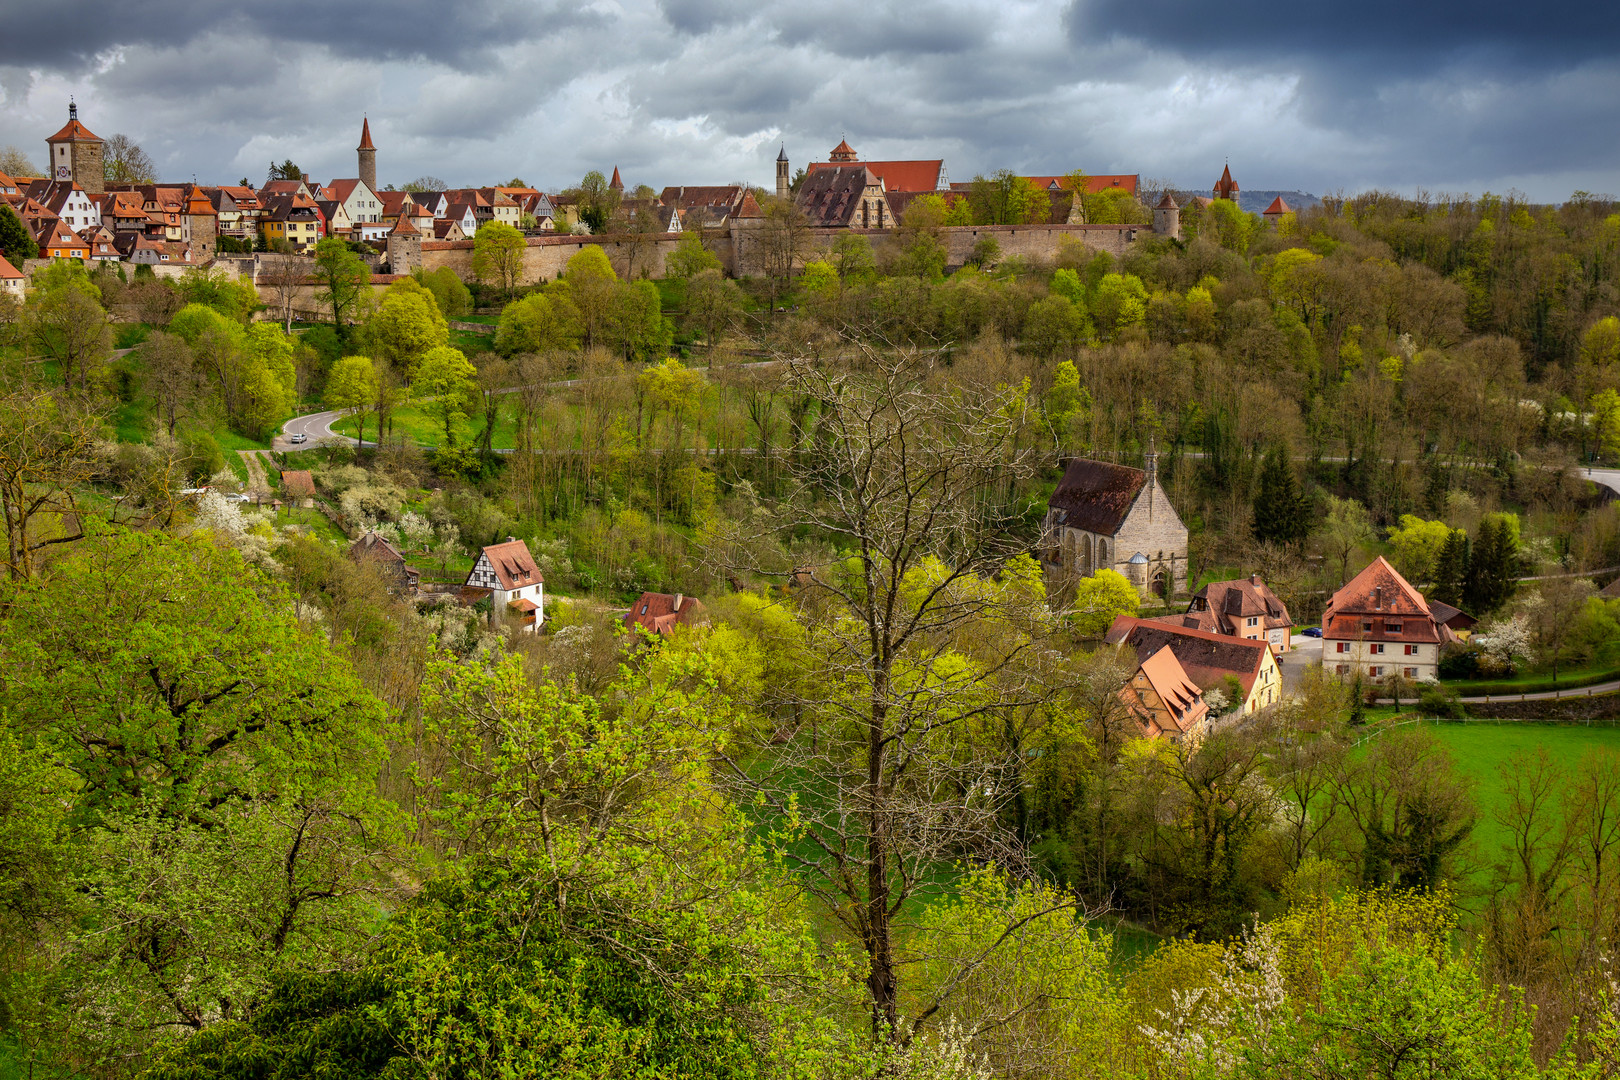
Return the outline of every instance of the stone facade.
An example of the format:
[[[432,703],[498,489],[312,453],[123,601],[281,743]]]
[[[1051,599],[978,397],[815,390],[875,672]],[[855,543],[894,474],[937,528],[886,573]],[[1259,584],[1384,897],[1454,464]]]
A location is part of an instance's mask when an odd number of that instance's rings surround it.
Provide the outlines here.
[[[1040,550],[1050,592],[1060,596],[1072,589],[1076,581],[1106,568],[1124,575],[1145,598],[1182,596],[1187,590],[1188,532],[1158,481],[1152,454],[1145,471],[1086,459],[1072,462],[1050,502]]]
[[[50,179],[75,181],[87,194],[99,196],[105,193],[104,150],[103,141],[88,130],[78,119],[76,104],[70,103],[70,116],[68,124],[48,140],[48,171]]]

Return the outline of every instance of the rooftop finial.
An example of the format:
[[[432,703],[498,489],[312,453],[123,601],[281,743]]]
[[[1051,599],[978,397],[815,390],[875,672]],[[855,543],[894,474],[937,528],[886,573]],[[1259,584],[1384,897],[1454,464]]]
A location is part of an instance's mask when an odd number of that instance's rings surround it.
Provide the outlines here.
[[[73,95],[70,95],[70,121],[77,120],[77,107]]]

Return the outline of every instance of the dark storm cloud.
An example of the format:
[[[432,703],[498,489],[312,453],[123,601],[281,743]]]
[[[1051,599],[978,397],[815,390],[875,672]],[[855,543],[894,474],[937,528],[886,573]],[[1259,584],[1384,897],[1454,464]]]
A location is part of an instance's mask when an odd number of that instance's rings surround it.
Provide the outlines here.
[[[381,9],[326,0],[278,0],[272,3],[227,4],[186,0],[67,0],[63,2],[7,3],[0,43],[0,64],[41,64],[67,66],[82,63],[108,49],[133,45],[170,46],[215,32],[230,38],[261,38],[293,45],[323,44],[342,56],[395,59],[420,58],[462,67],[476,62],[498,43],[535,37],[571,18],[578,5],[545,5],[514,0],[462,0],[450,5],[437,0],[394,0]]]
[[[1525,190],[1535,198],[1558,199],[1577,187],[1614,192],[1620,182],[1620,5],[1526,4],[1378,0],[1347,7],[1306,0],[1284,7],[1247,0],[1197,8],[1172,0],[942,0],[494,0],[381,4],[323,0],[229,6],[173,0],[115,0],[0,4],[0,143],[35,149],[63,120],[69,93],[94,131],[128,133],[152,151],[167,176],[233,180],[289,156],[320,179],[352,174],[360,114],[369,114],[384,183],[430,173],[460,184],[517,176],[557,188],[617,162],[654,186],[771,179],[779,145],[796,165],[824,157],[842,134],[867,158],[943,157],[954,180],[996,170],[1134,172],[1206,188],[1228,158],[1245,188]]]

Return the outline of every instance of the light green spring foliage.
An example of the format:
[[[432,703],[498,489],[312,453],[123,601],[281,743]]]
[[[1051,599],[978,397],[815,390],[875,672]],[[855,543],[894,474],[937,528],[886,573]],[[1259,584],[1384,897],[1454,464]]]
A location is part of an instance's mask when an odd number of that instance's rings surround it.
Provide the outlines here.
[[[814,260],[806,264],[800,280],[801,287],[806,291],[813,294],[824,294],[838,291],[840,283],[838,271],[828,262],[820,260]]]
[[[503,309],[495,336],[495,350],[507,356],[556,350],[574,350],[580,346],[579,313],[564,290],[554,290],[547,293],[532,293],[509,304]]]
[[[38,848],[39,867],[61,867],[50,881],[21,879],[9,894],[27,902],[0,911],[9,929],[46,946],[21,953],[0,984],[11,1010],[28,1018],[29,1042],[89,1073],[150,1050],[154,1035],[212,1022],[262,995],[280,965],[342,963],[364,944],[364,919],[387,888],[374,855],[400,839],[397,813],[377,797],[374,769],[383,755],[383,711],[321,637],[300,626],[282,589],[205,536],[116,533],[86,541],[53,566],[51,577],[21,587],[0,630],[0,709],[8,739],[34,758],[7,769],[0,786],[53,792],[22,819],[6,812],[10,841]],[[64,595],[107,598],[105,603],[64,604]]]
[[[1070,619],[1078,633],[1094,638],[1101,638],[1119,615],[1135,616],[1139,610],[1140,596],[1135,586],[1121,574],[1110,568],[1104,568],[1076,583]]]
[[[439,310],[432,292],[412,278],[402,278],[388,288],[376,309],[365,324],[364,337],[372,356],[390,365],[407,380],[412,378],[418,364],[430,350],[447,345],[449,340],[448,323]]]
[[[432,293],[439,311],[449,320],[463,317],[472,311],[471,292],[457,274],[449,267],[441,267],[433,272],[426,272],[419,268],[411,275]]]
[[[423,410],[440,421],[443,427],[447,446],[455,446],[454,425],[467,417],[472,406],[469,399],[476,387],[477,370],[458,349],[448,346],[438,346],[427,351],[417,364],[412,384],[413,394],[422,400]]]
[[[1426,583],[1432,579],[1437,560],[1452,530],[1444,522],[1427,520],[1409,514],[1401,516],[1398,527],[1391,530],[1388,539],[1393,551],[1393,562],[1402,575],[1415,584]]]
[[[223,269],[208,269],[197,267],[186,271],[178,283],[178,291],[187,303],[203,304],[244,325],[261,306],[257,292],[250,280],[230,277]]]
[[[665,271],[667,276],[678,279],[689,279],[706,270],[721,268],[720,260],[704,246],[700,237],[695,233],[683,233],[675,251],[665,259]]]
[[[1122,329],[1141,324],[1146,316],[1148,293],[1143,283],[1136,275],[1110,272],[1102,276],[1096,287],[1092,302],[1092,313],[1096,320],[1099,333],[1111,338]]]
[[[219,390],[232,426],[251,435],[270,431],[290,413],[296,401],[296,375],[293,344],[278,324],[259,322],[245,327],[209,306],[194,302],[181,309],[170,323],[169,331],[184,339],[193,348],[202,377],[213,382]]]
[[[1592,398],[1591,406],[1594,437],[1605,455],[1620,455],[1620,394],[1613,388],[1607,388]]]

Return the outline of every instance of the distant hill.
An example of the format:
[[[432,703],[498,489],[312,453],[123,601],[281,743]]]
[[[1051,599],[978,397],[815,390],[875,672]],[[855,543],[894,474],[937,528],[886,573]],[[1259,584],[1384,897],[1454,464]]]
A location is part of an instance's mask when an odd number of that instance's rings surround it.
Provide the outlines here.
[[[1291,209],[1298,210],[1321,205],[1321,198],[1298,190],[1239,190],[1239,207],[1247,212],[1262,213],[1276,197],[1281,196]],[[1177,202],[1184,205],[1194,196],[1209,196],[1209,191],[1188,191],[1178,190],[1174,192]]]

